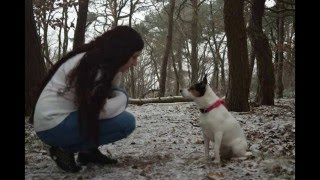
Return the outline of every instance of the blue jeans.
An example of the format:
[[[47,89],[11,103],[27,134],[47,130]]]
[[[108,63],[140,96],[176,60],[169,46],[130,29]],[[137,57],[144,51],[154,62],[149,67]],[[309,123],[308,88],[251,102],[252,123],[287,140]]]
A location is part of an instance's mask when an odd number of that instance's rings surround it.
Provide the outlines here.
[[[77,111],[69,114],[60,124],[53,128],[45,131],[37,132],[38,137],[45,143],[52,146],[56,146],[61,148],[66,151],[73,152],[85,151],[96,146],[91,142],[89,142],[80,136],[79,130],[78,115]],[[99,120],[99,126],[100,130],[99,139],[99,145],[108,144],[125,138],[132,133],[135,128],[135,117],[130,113],[126,111],[113,118],[109,119]]]

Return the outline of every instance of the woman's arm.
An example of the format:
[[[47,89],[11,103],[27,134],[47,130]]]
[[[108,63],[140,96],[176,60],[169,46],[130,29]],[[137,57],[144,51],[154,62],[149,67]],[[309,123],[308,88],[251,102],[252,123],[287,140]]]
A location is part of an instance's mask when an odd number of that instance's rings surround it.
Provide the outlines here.
[[[112,98],[107,99],[106,103],[101,111],[99,115],[99,119],[105,119],[112,118],[118,115],[123,112],[126,108],[128,104],[128,96],[125,90],[123,89],[117,88],[113,88]]]

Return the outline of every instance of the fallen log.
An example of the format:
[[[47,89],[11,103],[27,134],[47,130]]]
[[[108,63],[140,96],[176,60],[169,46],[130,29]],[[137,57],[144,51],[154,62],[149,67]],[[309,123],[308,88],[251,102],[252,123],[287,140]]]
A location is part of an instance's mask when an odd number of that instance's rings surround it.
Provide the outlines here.
[[[141,105],[149,103],[167,103],[184,102],[191,102],[191,100],[189,99],[187,99],[181,96],[171,96],[167,97],[161,97],[153,98],[139,99],[135,99],[129,98],[129,104]]]

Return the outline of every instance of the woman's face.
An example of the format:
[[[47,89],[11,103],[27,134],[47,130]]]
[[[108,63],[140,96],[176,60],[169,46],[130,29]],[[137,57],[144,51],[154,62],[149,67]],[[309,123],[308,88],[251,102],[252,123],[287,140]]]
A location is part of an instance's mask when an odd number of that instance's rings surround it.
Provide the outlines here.
[[[128,62],[124,65],[121,67],[120,67],[119,71],[124,73],[124,72],[128,71],[130,67],[138,65],[137,64],[137,60],[141,53],[141,51],[136,51],[130,58]]]

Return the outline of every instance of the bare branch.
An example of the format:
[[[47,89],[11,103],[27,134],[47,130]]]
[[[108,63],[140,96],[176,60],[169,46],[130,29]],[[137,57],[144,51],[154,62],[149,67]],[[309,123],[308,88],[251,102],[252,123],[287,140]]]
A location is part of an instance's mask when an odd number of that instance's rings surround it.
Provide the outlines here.
[[[202,0],[198,5],[198,9],[200,7],[202,3],[206,1],[207,0]]]
[[[184,6],[187,0],[183,0],[183,1],[179,6],[179,7],[176,12],[177,15],[175,20],[179,18],[181,10],[185,7],[181,7]]]

